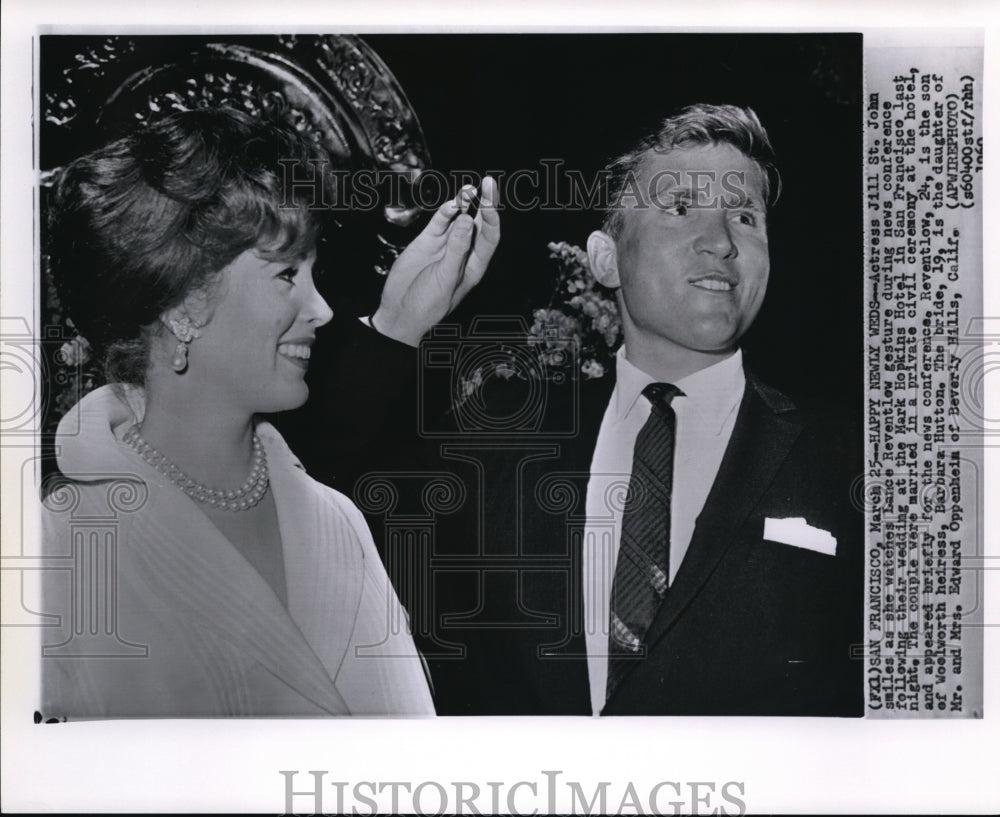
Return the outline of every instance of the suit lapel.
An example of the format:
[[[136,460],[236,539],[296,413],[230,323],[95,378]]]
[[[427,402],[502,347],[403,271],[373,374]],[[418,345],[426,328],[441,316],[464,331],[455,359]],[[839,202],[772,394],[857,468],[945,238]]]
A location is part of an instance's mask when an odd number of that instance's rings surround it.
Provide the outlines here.
[[[794,404],[784,395],[762,384],[748,373],[747,385],[731,438],[715,481],[698,518],[688,551],[662,606],[655,617],[647,634],[647,645],[650,650],[662,639],[703,587],[734,540],[736,534],[768,488],[801,431],[801,424],[793,418]],[[643,662],[636,662],[634,669],[642,666]]]

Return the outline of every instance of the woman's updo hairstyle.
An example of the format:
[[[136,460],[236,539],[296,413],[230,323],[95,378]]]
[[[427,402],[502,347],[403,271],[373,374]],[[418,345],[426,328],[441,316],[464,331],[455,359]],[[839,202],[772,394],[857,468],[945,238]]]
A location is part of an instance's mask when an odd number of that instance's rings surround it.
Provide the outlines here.
[[[210,287],[219,271],[248,249],[257,248],[269,258],[293,258],[308,250],[316,240],[322,202],[332,200],[328,154],[285,125],[261,122],[235,110],[200,111],[174,113],[72,162],[61,173],[54,188],[50,211],[50,259],[57,288],[70,318],[103,363],[108,381],[143,384],[148,365],[151,336],[159,330],[158,317],[194,291]]]

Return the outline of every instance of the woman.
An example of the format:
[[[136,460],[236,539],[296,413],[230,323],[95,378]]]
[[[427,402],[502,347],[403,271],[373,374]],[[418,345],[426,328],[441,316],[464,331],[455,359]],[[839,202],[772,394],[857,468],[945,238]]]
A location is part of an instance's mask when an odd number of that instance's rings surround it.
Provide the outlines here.
[[[333,315],[312,281],[319,213],[310,207],[317,188],[284,181],[313,177],[325,157],[293,132],[231,112],[178,113],[75,161],[64,171],[55,190],[51,239],[57,284],[76,327],[104,360],[111,384],[84,397],[60,423],[56,444],[64,483],[48,498],[43,524],[46,552],[74,569],[44,571],[46,611],[60,616],[43,649],[43,712],[58,717],[362,714],[429,715],[434,711],[422,662],[362,516],[347,498],[309,478],[274,428],[256,415],[299,407],[309,393],[304,378],[316,333]],[[375,323],[412,338],[419,332],[406,306],[444,282],[449,305],[477,282],[499,234],[469,253],[474,221],[464,214],[471,195],[444,204],[391,273]],[[487,219],[495,222],[490,190],[483,189]],[[107,522],[95,535],[94,519]]]

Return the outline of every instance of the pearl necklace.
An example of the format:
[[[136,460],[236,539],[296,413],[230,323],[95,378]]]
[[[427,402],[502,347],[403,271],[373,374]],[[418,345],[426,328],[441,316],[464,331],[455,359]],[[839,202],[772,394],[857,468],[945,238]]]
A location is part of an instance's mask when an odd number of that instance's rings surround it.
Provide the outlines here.
[[[269,483],[269,472],[265,453],[258,433],[253,433],[253,465],[248,478],[240,488],[232,490],[224,490],[209,487],[191,478],[176,465],[142,438],[137,425],[133,425],[123,436],[123,441],[134,449],[142,459],[166,477],[189,497],[203,504],[226,511],[245,511],[258,504],[267,491]]]

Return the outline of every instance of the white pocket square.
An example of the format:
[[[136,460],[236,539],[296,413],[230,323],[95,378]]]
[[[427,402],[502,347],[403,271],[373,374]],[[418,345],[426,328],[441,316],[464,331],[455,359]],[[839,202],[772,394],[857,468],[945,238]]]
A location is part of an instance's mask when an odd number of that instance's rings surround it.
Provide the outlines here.
[[[827,531],[811,526],[801,517],[779,519],[765,518],[763,539],[810,550],[832,556],[836,554],[837,543],[835,537]]]

